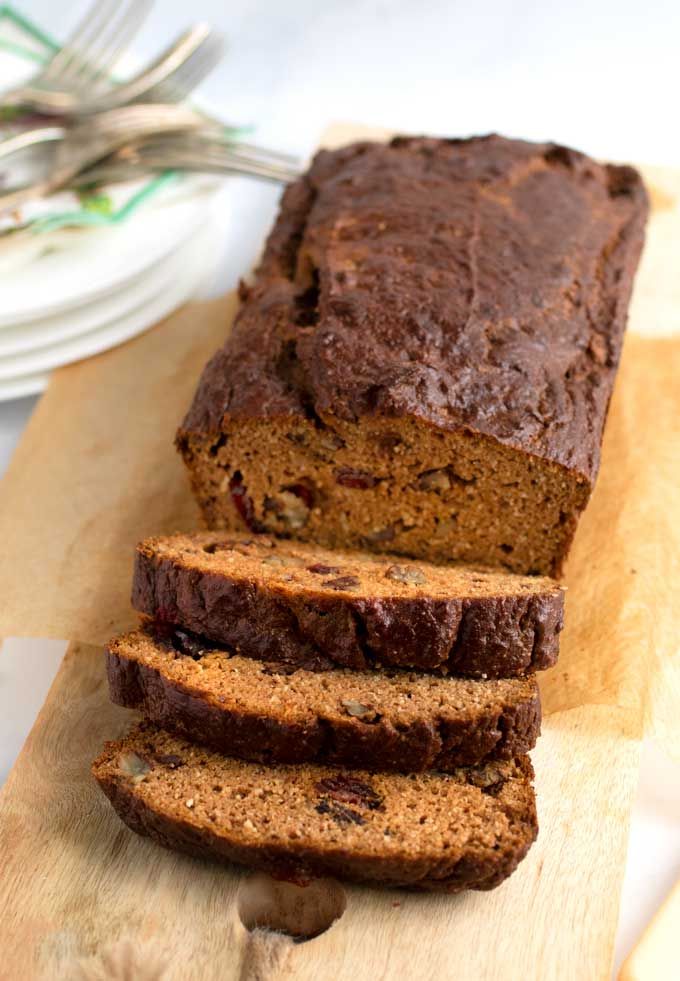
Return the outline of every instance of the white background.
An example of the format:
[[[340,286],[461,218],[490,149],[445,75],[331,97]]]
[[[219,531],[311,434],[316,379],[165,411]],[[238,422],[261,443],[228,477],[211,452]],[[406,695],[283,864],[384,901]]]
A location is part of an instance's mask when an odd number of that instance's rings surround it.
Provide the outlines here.
[[[568,143],[604,158],[680,165],[680,0],[517,0],[287,0],[156,0],[156,8],[139,39],[136,54],[148,58],[190,23],[203,18],[220,28],[230,41],[227,59],[201,89],[228,121],[258,124],[257,139],[264,144],[305,154],[313,148],[323,127],[332,120],[352,120],[410,132],[458,135],[491,131]],[[617,962],[635,940],[647,918],[680,872],[680,773],[650,745],[645,751],[641,792],[634,817],[617,955]],[[0,783],[4,779],[44,697],[64,647],[60,642],[7,641],[0,657]],[[231,288],[251,266],[274,214],[278,192],[267,186],[233,179],[225,194],[224,245],[219,269],[207,292],[217,294]],[[29,0],[21,9],[56,36],[63,37],[84,4]],[[35,402],[31,399],[0,406],[0,469],[2,473]]]

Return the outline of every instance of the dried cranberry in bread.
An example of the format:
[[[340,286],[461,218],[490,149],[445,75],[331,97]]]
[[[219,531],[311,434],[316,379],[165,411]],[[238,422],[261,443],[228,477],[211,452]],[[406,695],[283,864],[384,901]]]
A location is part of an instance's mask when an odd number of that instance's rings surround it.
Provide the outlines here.
[[[540,730],[540,700],[535,678],[477,681],[402,671],[360,672],[339,668],[321,672],[236,656],[181,631],[151,627],[112,640],[107,651],[107,671],[112,701],[138,711],[152,723],[235,757],[265,762],[337,764],[375,770],[419,771],[427,769],[450,771],[458,767],[524,755],[533,747]]]
[[[132,600],[136,609],[157,621],[178,625],[245,656],[323,669],[337,665],[358,670],[376,666],[402,666],[475,677],[507,677],[551,666],[557,658],[559,635],[563,622],[564,589],[551,580],[465,566],[441,566],[367,553],[331,551],[316,546],[264,537],[210,532],[147,539],[137,548]]]
[[[317,154],[308,173],[287,189],[259,269],[225,345],[207,365],[177,439],[208,527],[281,534],[340,548],[363,547],[437,561],[466,561],[500,566],[522,573],[558,574],[598,472],[602,433],[618,363],[633,279],[643,240],[648,201],[639,174],[630,167],[602,164],[565,147],[493,136],[465,139],[397,138],[386,144],[360,143]]]
[[[527,757],[443,774],[379,774],[310,765],[274,767],[231,759],[161,731],[147,723],[135,729],[125,740],[107,743],[92,772],[121,818],[133,831],[153,838],[161,844],[197,856],[239,863],[295,880],[328,875],[355,880],[454,892],[467,888],[488,889],[500,884],[516,867],[536,838],[537,824],[531,765]]]

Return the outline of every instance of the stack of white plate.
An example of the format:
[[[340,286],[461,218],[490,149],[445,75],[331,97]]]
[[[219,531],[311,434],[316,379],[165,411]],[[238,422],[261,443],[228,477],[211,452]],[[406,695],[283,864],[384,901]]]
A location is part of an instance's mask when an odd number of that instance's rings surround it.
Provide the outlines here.
[[[51,369],[88,357],[125,341],[153,325],[199,291],[214,268],[220,252],[213,215],[215,208],[215,184],[158,206],[149,205],[120,225],[96,230],[63,230],[58,236],[48,235],[49,246],[36,256],[34,243],[29,243],[30,254],[21,262],[21,243],[0,258],[0,401],[40,392],[46,387]]]

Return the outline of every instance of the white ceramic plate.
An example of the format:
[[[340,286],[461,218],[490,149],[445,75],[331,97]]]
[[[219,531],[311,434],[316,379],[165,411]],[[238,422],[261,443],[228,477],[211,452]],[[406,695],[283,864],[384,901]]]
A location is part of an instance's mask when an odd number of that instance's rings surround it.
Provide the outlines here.
[[[34,395],[39,394],[45,390],[49,381],[49,374],[32,375],[22,376],[14,380],[4,382],[0,382],[0,402],[12,400]]]
[[[0,329],[0,368],[5,360],[58,344],[64,341],[103,327],[139,309],[166,288],[183,271],[187,251],[192,245],[194,238],[204,236],[203,230],[198,230],[189,241],[149,269],[116,291],[91,303],[37,321]]]
[[[176,273],[169,286],[150,301],[139,308],[94,331],[16,358],[4,359],[0,366],[0,401],[16,398],[42,391],[47,385],[47,372],[56,367],[92,356],[127,340],[161,320],[188,299],[198,290],[210,268],[205,261],[206,255],[215,256],[215,230],[210,228],[182,250],[181,273]]]
[[[214,191],[207,184],[205,193],[192,192],[190,196],[155,206],[151,203],[121,225],[97,230],[63,230],[63,246],[17,268],[2,270],[0,257],[0,293],[2,297],[0,327],[13,326],[51,316],[97,300],[118,290],[173,252],[204,224],[209,215]]]

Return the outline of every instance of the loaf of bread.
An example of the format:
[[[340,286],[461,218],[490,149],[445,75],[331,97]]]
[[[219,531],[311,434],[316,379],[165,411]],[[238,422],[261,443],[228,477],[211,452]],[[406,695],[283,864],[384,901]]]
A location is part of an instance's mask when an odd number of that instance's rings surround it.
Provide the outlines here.
[[[276,540],[269,536],[207,532],[148,539],[137,547],[132,597],[134,608],[157,621],[177,625],[246,656],[322,670],[336,665],[357,669],[395,665],[480,678],[507,677],[552,666],[557,657],[563,620],[564,590],[552,580],[466,566],[442,566],[358,552],[332,551],[308,544]]]
[[[107,649],[107,671],[112,701],[138,711],[156,725],[235,757],[264,762],[337,764],[367,769],[404,772],[431,769],[449,772],[459,767],[521,756],[533,748],[540,729],[540,700],[535,678],[478,681],[398,671],[375,673],[337,668],[322,672],[240,657],[178,630],[152,626],[112,640]]]
[[[464,140],[397,138],[386,144],[360,143],[317,155],[308,173],[287,189],[253,286],[242,291],[243,303],[230,337],[206,367],[177,439],[208,527],[273,533],[337,547],[361,547],[440,562],[459,560],[502,566],[520,573],[558,574],[597,475],[603,427],[617,368],[633,278],[643,239],[647,202],[640,176],[630,167],[600,164],[566,147],[489,136]]]
[[[325,875],[431,890],[490,889],[513,871],[535,839],[537,827],[531,765],[527,757],[444,774],[378,774],[316,766],[268,766],[231,759],[159,730],[146,723],[119,742],[107,743],[92,772],[121,818],[133,830],[188,854],[244,864],[293,880]]]

